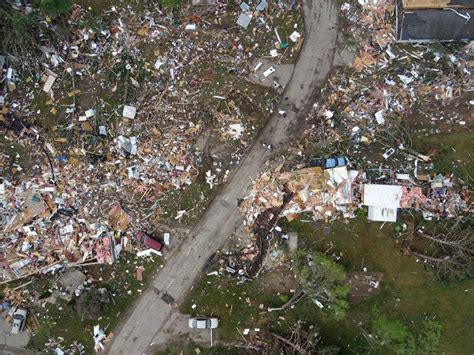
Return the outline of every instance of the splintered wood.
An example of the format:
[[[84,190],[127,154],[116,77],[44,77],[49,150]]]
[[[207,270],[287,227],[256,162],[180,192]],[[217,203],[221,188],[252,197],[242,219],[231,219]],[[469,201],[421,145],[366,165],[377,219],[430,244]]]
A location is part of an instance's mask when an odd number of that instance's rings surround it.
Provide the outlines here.
[[[437,9],[449,7],[456,8],[474,8],[474,1],[470,2],[466,1],[465,2],[461,1],[457,1],[445,0],[403,0],[403,9],[427,9],[431,8],[433,9]]]

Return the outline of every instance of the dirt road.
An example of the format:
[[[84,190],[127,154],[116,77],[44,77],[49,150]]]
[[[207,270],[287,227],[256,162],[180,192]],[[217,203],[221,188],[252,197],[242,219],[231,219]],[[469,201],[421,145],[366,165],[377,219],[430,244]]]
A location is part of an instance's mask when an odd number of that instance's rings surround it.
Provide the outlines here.
[[[220,194],[209,207],[200,222],[193,228],[187,241],[169,257],[164,267],[157,275],[152,284],[139,300],[133,312],[115,335],[112,343],[108,348],[108,354],[139,354],[146,353],[152,343],[159,343],[169,325],[172,313],[170,305],[175,302],[180,303],[195,281],[210,255],[219,249],[242,222],[237,205],[237,199],[245,195],[251,182],[269,157],[270,151],[257,142],[251,149],[248,154]],[[273,145],[275,152],[284,151],[289,138],[290,125],[296,125],[299,119],[303,119],[312,102],[311,98],[324,81],[332,65],[336,46],[338,9],[336,0],[306,0],[305,5],[305,37],[304,44],[290,82],[283,95],[289,99],[281,101],[280,108],[287,111],[287,118],[275,114],[268,123],[259,140]]]

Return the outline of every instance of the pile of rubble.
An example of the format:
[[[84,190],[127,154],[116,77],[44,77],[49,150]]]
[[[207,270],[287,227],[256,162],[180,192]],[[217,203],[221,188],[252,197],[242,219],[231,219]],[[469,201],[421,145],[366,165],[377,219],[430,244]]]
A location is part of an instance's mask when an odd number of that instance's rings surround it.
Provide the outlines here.
[[[0,226],[3,230],[0,245],[0,260],[3,266],[0,281],[4,282],[33,274],[54,271],[68,264],[113,263],[123,251],[139,250],[133,233],[166,216],[159,201],[171,191],[181,191],[192,184],[203,168],[207,149],[197,148],[198,138],[209,132],[218,143],[231,148],[230,158],[213,156],[213,162],[206,168],[206,182],[213,188],[227,179],[231,167],[236,164],[262,124],[261,117],[272,113],[274,92],[259,88],[245,79],[251,72],[251,63],[256,56],[274,49],[276,36],[286,45],[278,47],[278,59],[295,56],[303,39],[286,40],[289,35],[271,24],[282,16],[293,26],[291,14],[297,2],[250,2],[240,6],[184,7],[177,15],[156,5],[143,13],[135,13],[131,7],[111,8],[95,19],[88,9],[75,5],[67,21],[70,32],[63,33],[59,25],[49,19],[43,23],[46,32],[39,34],[42,55],[33,55],[23,63],[10,56],[0,56],[0,126],[6,148],[0,158]],[[243,11],[254,19],[247,30],[232,24]],[[91,19],[98,22],[90,26]]]
[[[337,72],[330,77],[327,86],[323,91],[325,98],[322,104],[315,103],[312,118],[318,126],[322,125],[327,138],[334,139],[351,138],[358,142],[366,143],[376,138],[379,131],[398,125],[402,118],[409,118],[415,106],[425,103],[433,104],[433,99],[441,105],[461,96],[472,76],[469,61],[468,48],[451,53],[446,46],[438,44],[403,44],[395,42],[394,0],[384,0],[382,1],[359,1],[364,6],[352,5],[343,2],[341,9],[342,15],[350,24],[346,30],[356,43],[360,44],[359,51],[354,60],[352,69]]]
[[[424,175],[412,178],[407,174],[393,173],[387,176],[387,172],[380,172],[379,176],[373,179],[365,171],[350,170],[346,166],[323,170],[321,167],[313,167],[287,172],[281,172],[281,165],[274,170],[264,172],[254,181],[250,194],[240,203],[240,208],[244,216],[244,222],[249,233],[255,226],[259,217],[265,212],[280,206],[284,206],[279,214],[280,218],[284,216],[290,221],[303,213],[311,216],[313,220],[331,220],[341,214],[345,218],[352,218],[356,216],[356,210],[364,206],[368,206],[369,212],[368,219],[374,221],[393,222],[397,221],[397,210],[415,208],[423,213],[424,219],[454,217],[461,213],[469,213],[470,190],[459,186],[452,176],[436,175],[432,177]],[[291,200],[284,204],[284,198],[289,195],[284,191],[291,191]]]
[[[256,179],[249,194],[239,206],[246,217],[244,218],[246,226],[253,226],[259,215],[268,209],[283,205],[284,188],[292,193],[293,197],[283,210],[280,216],[286,216],[290,221],[295,216],[302,213],[311,214],[315,220],[322,219],[328,220],[336,215],[339,210],[347,217],[354,216],[353,184],[360,172],[353,170],[349,170],[345,167],[325,170],[319,167],[311,167],[289,172],[280,172],[281,166],[274,171],[266,171]]]

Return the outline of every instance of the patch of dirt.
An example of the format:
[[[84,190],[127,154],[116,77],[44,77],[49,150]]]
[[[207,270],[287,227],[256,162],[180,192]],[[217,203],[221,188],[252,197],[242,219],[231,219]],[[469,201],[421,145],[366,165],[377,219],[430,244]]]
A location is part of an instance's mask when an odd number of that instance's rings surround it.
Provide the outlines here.
[[[421,104],[415,111],[413,115],[408,121],[410,129],[417,134],[430,133],[441,133],[464,132],[471,130],[474,122],[474,115],[472,112],[472,106],[469,102],[469,95],[465,95],[466,97],[455,98],[445,105],[435,104],[432,101]]]
[[[383,273],[379,272],[351,272],[347,274],[347,283],[351,288],[349,295],[349,301],[354,304],[360,303],[361,302],[369,297],[379,294],[381,290],[381,285],[380,285],[383,280]]]
[[[260,282],[264,287],[264,291],[272,294],[283,293],[283,294],[288,293],[293,289],[296,289],[298,285],[293,272],[286,267],[278,267],[264,273],[260,275]]]

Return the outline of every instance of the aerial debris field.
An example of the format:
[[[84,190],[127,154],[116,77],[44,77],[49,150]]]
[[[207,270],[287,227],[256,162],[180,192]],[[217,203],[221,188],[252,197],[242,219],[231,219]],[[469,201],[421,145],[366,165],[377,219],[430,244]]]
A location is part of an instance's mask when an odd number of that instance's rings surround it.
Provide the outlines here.
[[[474,237],[472,232],[474,33],[474,5],[462,0],[454,7],[449,1],[393,0],[350,0],[337,4],[338,24],[327,29],[335,34],[335,53],[320,54],[332,58],[331,72],[290,124],[286,145],[275,147],[260,136],[270,122],[286,121],[293,104],[286,93],[310,32],[322,29],[305,27],[304,14],[312,7],[299,0],[216,0],[100,1],[5,1],[0,4],[0,35],[0,263],[0,297],[6,346],[65,354],[82,354],[105,351],[116,339],[123,340],[121,324],[133,313],[138,300],[154,292],[169,306],[170,314],[147,352],[213,351],[258,352],[350,352],[471,353],[474,349],[464,315],[474,312],[472,297],[474,266]],[[241,224],[218,250],[188,250],[192,232],[210,205],[225,201],[225,188],[254,147],[264,148],[270,157],[256,173],[248,174],[249,190],[232,203]],[[188,294],[174,295],[151,285],[172,256],[192,252],[208,262]],[[318,0],[318,5],[330,7],[334,4]],[[177,283],[188,275],[174,275]]]

